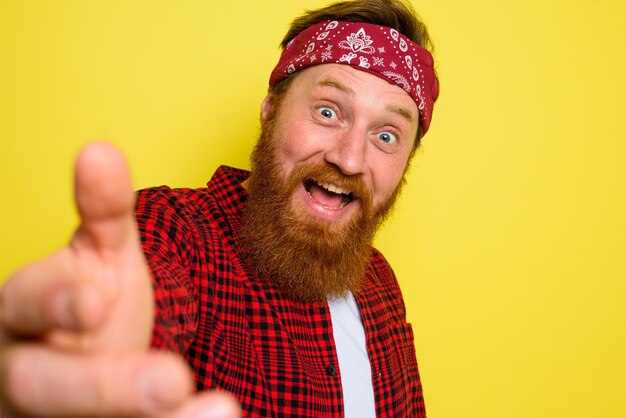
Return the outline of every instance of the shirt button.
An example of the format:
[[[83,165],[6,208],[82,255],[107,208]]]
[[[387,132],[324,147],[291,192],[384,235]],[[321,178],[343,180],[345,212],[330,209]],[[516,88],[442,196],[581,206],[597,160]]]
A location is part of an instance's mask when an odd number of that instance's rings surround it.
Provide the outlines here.
[[[327,366],[326,370],[329,376],[335,376],[336,372],[336,368],[332,364]]]

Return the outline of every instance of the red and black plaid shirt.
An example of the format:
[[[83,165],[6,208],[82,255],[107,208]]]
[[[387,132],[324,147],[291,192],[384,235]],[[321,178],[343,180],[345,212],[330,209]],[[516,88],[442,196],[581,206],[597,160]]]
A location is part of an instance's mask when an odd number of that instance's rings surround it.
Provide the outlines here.
[[[151,188],[139,192],[136,213],[145,252],[154,278],[156,306],[153,346],[168,349],[182,354],[192,367],[198,389],[223,388],[238,397],[246,417],[343,417],[341,377],[333,336],[330,313],[326,303],[297,303],[285,297],[266,280],[260,280],[242,260],[238,242],[241,213],[248,195],[240,183],[248,177],[247,172],[222,166],[204,189]],[[403,299],[392,270],[381,254],[373,249],[364,289],[355,297],[360,310],[366,337],[376,403],[377,417],[425,417],[422,389],[418,372],[411,326],[406,321]]]

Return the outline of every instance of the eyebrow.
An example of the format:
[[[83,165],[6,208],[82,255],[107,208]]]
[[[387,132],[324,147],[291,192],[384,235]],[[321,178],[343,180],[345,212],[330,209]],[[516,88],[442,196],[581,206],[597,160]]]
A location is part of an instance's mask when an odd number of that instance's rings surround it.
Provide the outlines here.
[[[326,78],[321,80],[316,84],[322,87],[329,87],[334,88],[348,95],[353,96],[355,95],[355,91],[342,83],[332,79]]]
[[[316,83],[319,86],[324,87],[328,87],[336,89],[345,94],[351,96],[355,96],[355,91],[341,82],[329,78],[325,78]],[[409,122],[412,122],[416,120],[415,115],[409,110],[402,106],[396,105],[391,105],[386,108],[393,113],[397,114]]]
[[[395,105],[388,107],[389,110],[399,115],[409,122],[412,122],[416,120],[416,119],[413,113],[404,107]]]

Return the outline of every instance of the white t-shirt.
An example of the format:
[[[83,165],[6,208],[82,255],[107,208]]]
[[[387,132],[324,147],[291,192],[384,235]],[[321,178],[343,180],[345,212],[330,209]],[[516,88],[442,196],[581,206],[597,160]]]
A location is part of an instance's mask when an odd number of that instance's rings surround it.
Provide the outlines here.
[[[345,413],[345,418],[376,418],[374,391],[371,378],[371,369],[367,351],[365,334],[358,307],[351,292],[346,298],[327,300],[331,314],[334,340],[336,345],[342,384]]]

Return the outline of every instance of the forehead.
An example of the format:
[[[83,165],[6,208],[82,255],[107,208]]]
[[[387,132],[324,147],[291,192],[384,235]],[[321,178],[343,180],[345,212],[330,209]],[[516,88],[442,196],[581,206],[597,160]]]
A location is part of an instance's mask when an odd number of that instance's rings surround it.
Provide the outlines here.
[[[323,92],[328,92],[349,98],[358,103],[369,104],[375,103],[381,106],[395,110],[409,120],[417,122],[419,115],[416,104],[409,94],[400,87],[368,72],[356,69],[348,65],[336,64],[332,63],[313,66],[294,74],[295,79],[290,87],[294,96],[301,95],[313,95]]]

